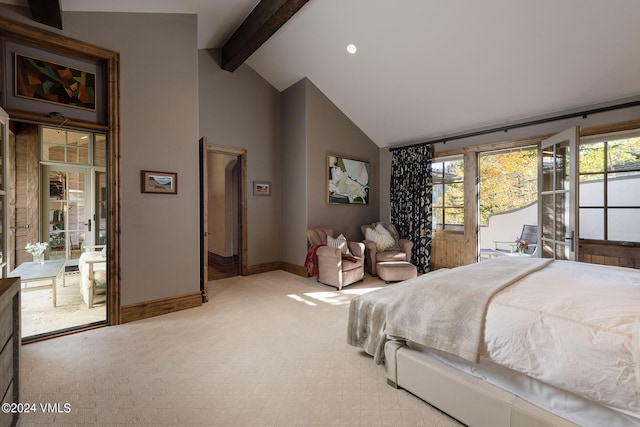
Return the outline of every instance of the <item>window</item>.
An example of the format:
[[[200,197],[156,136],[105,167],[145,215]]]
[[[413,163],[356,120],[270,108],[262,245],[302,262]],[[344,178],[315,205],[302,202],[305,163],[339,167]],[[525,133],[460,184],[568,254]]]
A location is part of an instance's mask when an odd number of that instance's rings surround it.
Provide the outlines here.
[[[75,131],[54,128],[42,127],[42,160],[77,164],[82,165],[90,165],[90,138],[91,134],[87,132]]]
[[[432,163],[433,200],[432,204],[433,212],[433,230],[464,230],[464,162],[462,156],[457,156],[444,159],[435,159]]]
[[[640,242],[640,223],[637,219],[640,215],[640,193],[637,189],[640,185],[640,130],[633,133],[627,133],[588,139],[581,141],[579,152],[579,220],[580,238],[609,241],[621,241]]]

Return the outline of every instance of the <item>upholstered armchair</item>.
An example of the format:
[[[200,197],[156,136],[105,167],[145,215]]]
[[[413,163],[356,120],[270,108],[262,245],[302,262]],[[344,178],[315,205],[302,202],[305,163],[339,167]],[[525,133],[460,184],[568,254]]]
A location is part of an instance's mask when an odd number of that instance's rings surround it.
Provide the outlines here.
[[[372,276],[377,276],[376,265],[379,262],[395,262],[402,261],[410,263],[413,244],[410,240],[400,238],[394,226],[389,224],[376,223],[378,224],[368,224],[361,226],[362,235],[366,238],[363,242],[365,246],[365,260],[367,269]]]
[[[339,291],[344,287],[364,279],[364,244],[359,242],[347,242],[341,235],[337,239],[333,239],[333,230],[328,228],[312,228],[307,230],[307,236],[310,247],[308,258],[311,256],[317,272],[317,280],[322,283],[336,287]],[[345,252],[348,247],[348,253]],[[334,244],[337,246],[330,246]]]
[[[79,259],[79,267],[81,283],[80,284],[80,290],[84,301],[89,308],[93,308],[95,295],[101,293],[105,293],[107,280],[106,273],[106,246],[99,250],[90,250],[90,248],[97,249],[101,247],[89,247],[87,246]]]

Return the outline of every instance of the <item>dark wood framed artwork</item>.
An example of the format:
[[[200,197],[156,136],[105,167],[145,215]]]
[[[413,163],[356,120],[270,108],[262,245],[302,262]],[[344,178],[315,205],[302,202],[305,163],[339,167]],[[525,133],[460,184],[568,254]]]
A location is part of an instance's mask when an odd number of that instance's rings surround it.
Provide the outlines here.
[[[18,38],[0,36],[2,48],[0,66],[3,75],[0,99],[7,111],[29,112],[50,117],[55,113],[59,117],[64,116],[69,122],[78,121],[105,126],[108,122],[108,102],[109,98],[107,77],[110,71],[108,65],[104,61],[74,52],[61,52],[43,48],[37,44],[27,43]]]
[[[369,162],[360,160],[351,159],[330,154],[327,158],[327,181],[326,185],[327,191],[327,203],[332,204],[352,204],[365,205],[369,203]]]
[[[15,76],[14,93],[16,97],[24,98],[92,111],[96,111],[96,73],[81,70],[70,66],[28,56],[14,52]]]
[[[177,173],[171,172],[163,172],[143,170],[141,172],[141,193],[177,194]]]

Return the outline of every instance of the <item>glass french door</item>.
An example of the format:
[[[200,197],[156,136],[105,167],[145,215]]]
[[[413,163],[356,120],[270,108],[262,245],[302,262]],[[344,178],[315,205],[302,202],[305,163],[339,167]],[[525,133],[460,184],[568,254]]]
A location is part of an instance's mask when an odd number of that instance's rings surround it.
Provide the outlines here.
[[[74,260],[79,258],[85,245],[93,245],[94,237],[92,231],[94,227],[93,220],[91,182],[91,169],[65,166],[43,165],[41,177],[42,199],[41,238],[48,243],[48,259]]]
[[[563,260],[577,260],[578,240],[577,196],[578,190],[577,184],[578,168],[577,158],[578,150],[579,128],[575,127],[542,141],[539,155],[538,166],[539,174],[538,197],[539,251],[541,257]]]

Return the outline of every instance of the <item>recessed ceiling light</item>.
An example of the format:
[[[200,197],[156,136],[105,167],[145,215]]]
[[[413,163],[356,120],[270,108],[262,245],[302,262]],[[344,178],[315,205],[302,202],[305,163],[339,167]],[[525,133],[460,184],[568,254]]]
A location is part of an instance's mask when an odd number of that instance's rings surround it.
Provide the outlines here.
[[[357,51],[357,47],[353,44],[348,44],[346,48],[347,52],[351,54],[355,54]]]

